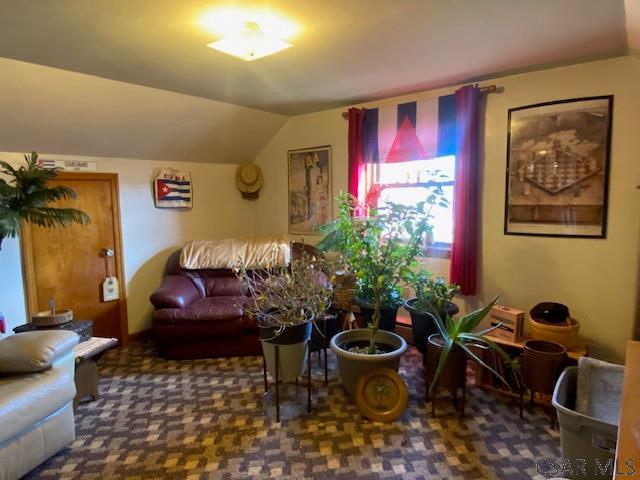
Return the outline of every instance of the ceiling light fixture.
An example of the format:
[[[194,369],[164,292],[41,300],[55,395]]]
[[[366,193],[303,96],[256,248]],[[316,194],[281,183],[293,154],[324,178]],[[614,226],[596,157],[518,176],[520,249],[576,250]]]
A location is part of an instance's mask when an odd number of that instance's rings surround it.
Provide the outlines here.
[[[298,27],[291,22],[270,12],[264,11],[245,11],[233,9],[227,9],[210,12],[200,17],[199,22],[202,27],[211,32],[221,36],[222,38],[206,46],[247,61],[252,61],[276,53],[292,46],[287,40],[298,32]]]

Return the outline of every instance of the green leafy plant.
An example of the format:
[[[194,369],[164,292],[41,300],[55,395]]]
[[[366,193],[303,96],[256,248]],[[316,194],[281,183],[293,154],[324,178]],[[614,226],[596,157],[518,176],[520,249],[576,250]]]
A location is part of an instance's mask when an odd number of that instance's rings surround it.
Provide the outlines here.
[[[339,252],[347,270],[357,278],[356,295],[360,300],[372,305],[374,309],[371,328],[372,332],[369,353],[376,353],[375,340],[379,325],[381,308],[395,306],[401,303],[403,287],[417,265],[416,258],[421,255],[432,232],[432,217],[431,210],[435,204],[448,205],[439,188],[435,188],[424,201],[413,207],[389,203],[378,209],[369,209],[368,215],[359,215],[368,209],[359,203],[352,195],[342,193],[337,197],[338,205],[338,216],[335,221],[323,227],[324,237],[317,246],[322,251],[334,250]]]
[[[414,289],[417,299],[413,305],[413,307],[419,310],[430,312],[434,309],[438,312],[444,312],[448,302],[451,302],[455,295],[460,289],[459,285],[449,283],[442,277],[435,277],[427,271],[422,270],[413,274],[409,283]]]
[[[49,206],[52,202],[76,197],[75,191],[65,186],[48,187],[47,182],[55,178],[59,171],[58,169],[43,169],[38,164],[36,151],[29,155],[25,155],[25,163],[17,168],[4,161],[0,161],[0,173],[8,177],[8,181],[0,177],[0,249],[4,238],[18,236],[21,222],[26,222],[45,227],[65,227],[73,223],[86,224],[91,220],[87,214],[77,209],[71,208],[58,208]]]
[[[436,312],[428,311],[434,318],[436,326],[443,341],[443,347],[434,376],[428,392],[431,395],[438,381],[453,348],[459,347],[471,358],[494,375],[510,389],[511,385],[503,376],[481,359],[473,349],[475,347],[486,349],[498,354],[504,363],[511,368],[514,373],[515,382],[518,383],[517,367],[506,352],[496,343],[488,339],[485,335],[501,325],[498,325],[476,333],[476,329],[499,299],[497,295],[491,302],[482,308],[463,316],[458,321],[448,315],[444,321]]]

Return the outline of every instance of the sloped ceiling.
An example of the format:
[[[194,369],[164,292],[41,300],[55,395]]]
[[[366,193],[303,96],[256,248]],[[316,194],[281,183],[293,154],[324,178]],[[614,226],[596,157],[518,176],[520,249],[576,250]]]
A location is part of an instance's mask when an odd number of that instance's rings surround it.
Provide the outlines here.
[[[626,26],[629,49],[632,54],[640,58],[640,0],[625,0]]]
[[[625,0],[270,0],[268,6],[298,22],[304,30],[289,50],[248,64],[204,46],[217,38],[197,26],[196,19],[206,9],[228,3],[214,0],[5,0],[0,3],[0,56],[16,59],[285,114],[296,114],[490,77],[497,74],[625,54],[628,48],[625,30]],[[627,10],[637,17],[638,0],[627,0]],[[263,0],[234,2],[243,6],[264,5]],[[637,29],[630,39],[637,48]]]
[[[287,120],[285,116],[221,102],[17,61],[0,58],[0,151],[28,152],[34,150],[51,154],[83,155],[216,163],[239,163],[251,161]]]

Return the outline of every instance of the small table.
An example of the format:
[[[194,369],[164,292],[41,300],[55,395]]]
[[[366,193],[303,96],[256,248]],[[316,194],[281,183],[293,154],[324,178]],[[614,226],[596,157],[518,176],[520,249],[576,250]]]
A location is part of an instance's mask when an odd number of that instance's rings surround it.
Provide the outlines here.
[[[77,392],[73,402],[74,411],[76,410],[81,400],[89,395],[93,400],[99,399],[98,384],[97,361],[101,358],[105,351],[113,347],[117,344],[117,339],[113,338],[96,337],[92,337],[87,340],[78,344],[74,348],[74,353],[76,358],[75,383]]]
[[[68,330],[76,332],[80,337],[80,343],[89,340],[92,336],[93,324],[93,320],[73,320],[66,323],[54,325],[47,325],[47,326],[30,323],[18,326],[13,329],[15,333],[20,333],[41,330]]]

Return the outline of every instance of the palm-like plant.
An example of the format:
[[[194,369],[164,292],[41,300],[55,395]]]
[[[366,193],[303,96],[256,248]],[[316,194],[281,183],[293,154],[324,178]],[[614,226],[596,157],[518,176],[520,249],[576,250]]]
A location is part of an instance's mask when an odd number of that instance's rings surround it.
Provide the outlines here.
[[[477,332],[475,330],[499,299],[497,295],[491,302],[484,307],[455,320],[448,315],[444,322],[434,307],[428,309],[434,320],[437,328],[444,343],[439,360],[428,394],[431,395],[436,386],[450,354],[453,348],[459,347],[470,357],[480,365],[488,370],[510,389],[512,385],[501,375],[484,361],[474,352],[472,347],[478,347],[488,349],[498,354],[504,363],[510,367],[514,373],[513,377],[517,387],[519,388],[519,384],[516,366],[506,352],[496,343],[488,339],[485,335],[500,326],[500,324],[485,330]]]
[[[0,177],[0,248],[5,237],[17,237],[22,221],[45,227],[65,227],[73,223],[84,224],[89,223],[90,219],[86,213],[74,208],[58,208],[49,206],[52,202],[76,197],[75,191],[65,186],[48,187],[46,184],[58,174],[59,169],[43,169],[38,164],[36,151],[29,155],[25,155],[25,163],[17,168],[4,161],[0,161],[0,173],[8,177],[8,181]]]

